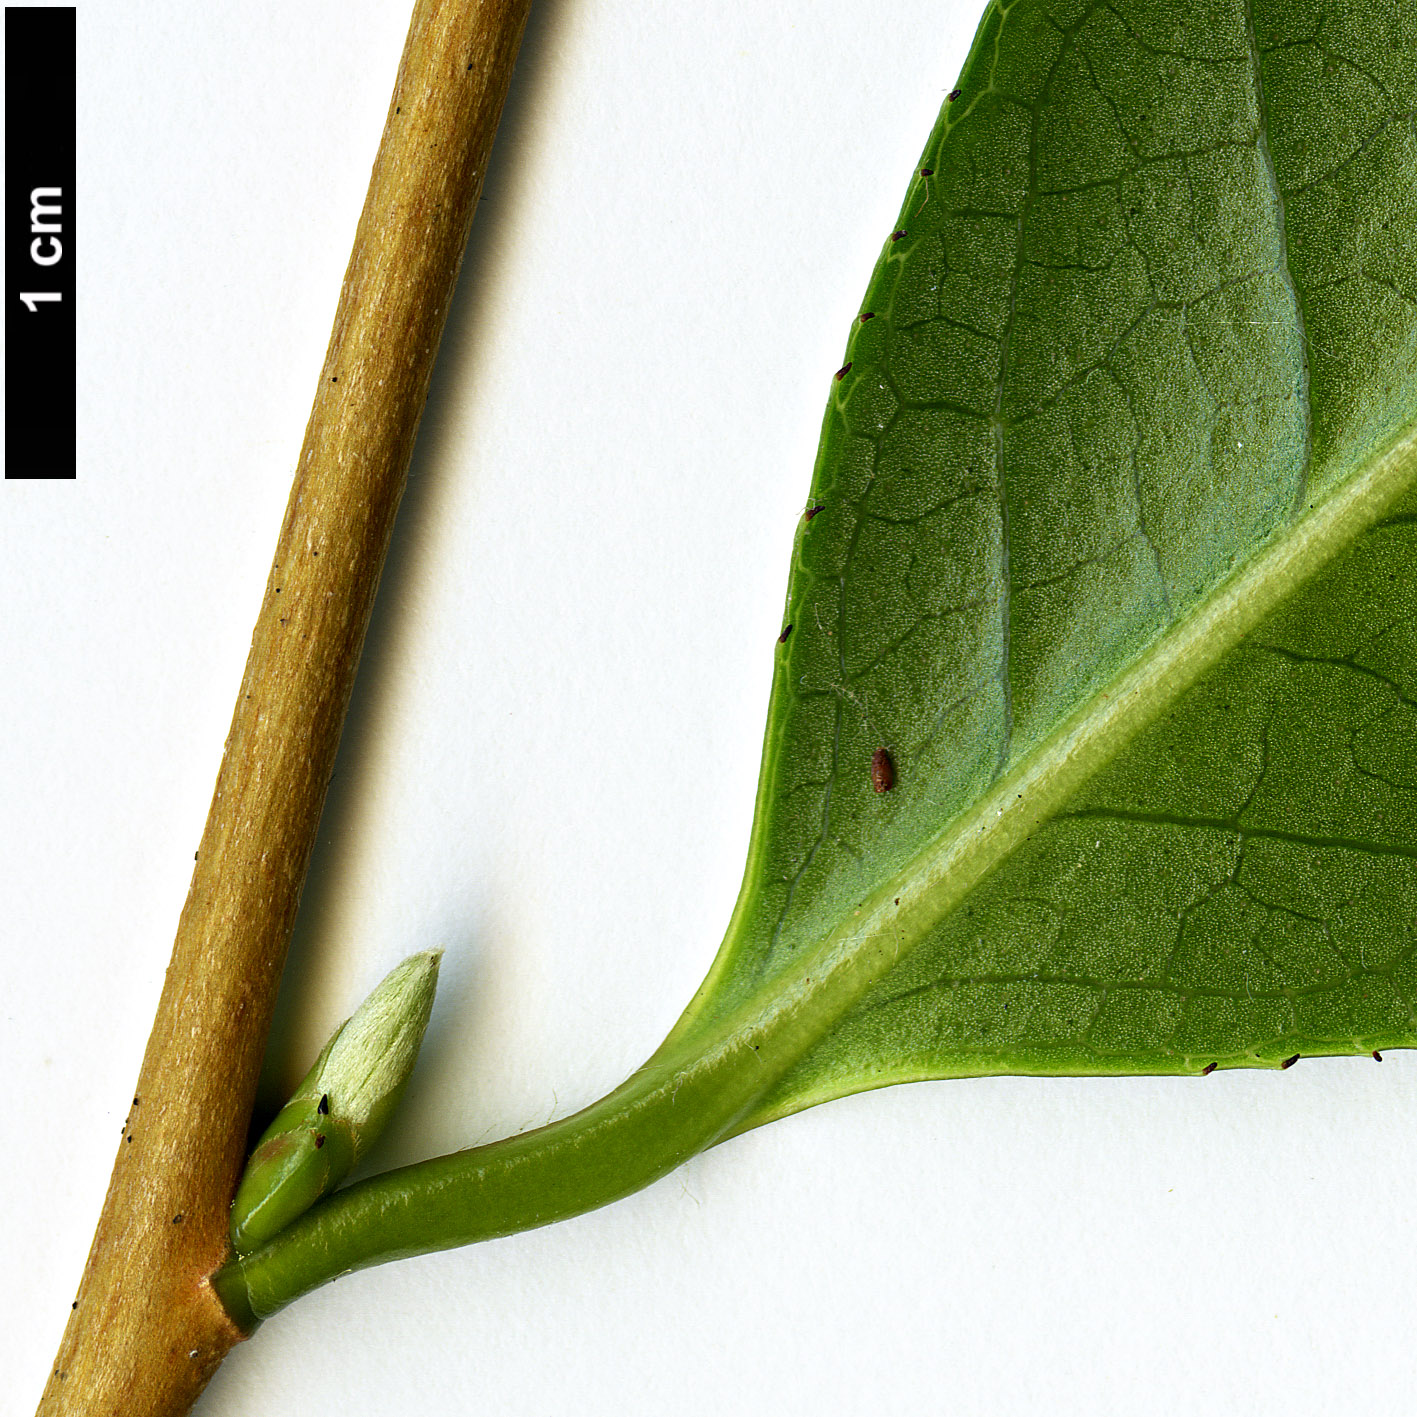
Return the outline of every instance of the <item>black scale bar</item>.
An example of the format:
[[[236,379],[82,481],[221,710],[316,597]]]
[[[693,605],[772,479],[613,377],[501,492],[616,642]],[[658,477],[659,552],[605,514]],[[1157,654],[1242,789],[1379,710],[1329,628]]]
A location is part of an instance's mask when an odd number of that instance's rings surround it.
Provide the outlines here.
[[[73,479],[76,475],[75,432],[75,249],[74,244],[76,11],[71,8],[6,7],[5,12],[5,420],[5,479]]]

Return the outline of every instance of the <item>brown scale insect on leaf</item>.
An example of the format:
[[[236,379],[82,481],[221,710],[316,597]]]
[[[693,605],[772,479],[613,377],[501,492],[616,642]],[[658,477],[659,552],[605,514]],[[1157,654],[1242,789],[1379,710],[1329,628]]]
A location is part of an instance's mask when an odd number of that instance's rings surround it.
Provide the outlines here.
[[[873,789],[878,794],[891,791],[894,787],[895,777],[894,763],[890,754],[886,748],[878,747],[873,753],[871,761],[871,777]]]

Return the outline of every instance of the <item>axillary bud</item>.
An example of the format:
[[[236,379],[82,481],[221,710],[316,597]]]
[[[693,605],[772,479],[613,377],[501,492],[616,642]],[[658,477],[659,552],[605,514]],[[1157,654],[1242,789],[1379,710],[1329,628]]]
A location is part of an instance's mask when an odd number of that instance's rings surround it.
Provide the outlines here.
[[[397,1107],[415,1063],[431,1011],[441,957],[441,950],[416,953],[395,968],[333,1035],[298,1088],[260,1138],[245,1168],[231,1210],[230,1232],[234,1249],[243,1256],[267,1242],[337,1186],[367,1151]]]

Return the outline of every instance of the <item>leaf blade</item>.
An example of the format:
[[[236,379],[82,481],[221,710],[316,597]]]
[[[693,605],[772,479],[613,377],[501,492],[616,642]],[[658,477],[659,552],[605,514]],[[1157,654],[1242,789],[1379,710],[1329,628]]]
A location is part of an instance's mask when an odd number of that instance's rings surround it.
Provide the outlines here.
[[[743,1129],[837,1096],[898,1081],[998,1073],[1059,1074],[1199,1073],[1213,1066],[1277,1066],[1298,1054],[1362,1053],[1413,1044],[1417,964],[1417,702],[1412,692],[1417,602],[1417,499],[1410,492],[1393,517],[1379,521],[1328,573],[1278,609],[1146,728],[1056,814],[861,1000],[755,1108]],[[1359,602],[1367,624],[1347,654],[1307,654],[1294,646],[1315,627],[1315,607],[1341,597],[1345,581],[1382,589]],[[1347,709],[1363,717],[1368,742],[1341,777]],[[1392,718],[1399,732],[1371,732]],[[1190,761],[1208,746],[1212,761]]]
[[[873,280],[831,397],[809,505],[822,508],[800,527],[787,615],[798,628],[779,656],[750,861],[735,917],[712,972],[665,1047],[688,1041],[776,983],[789,991],[842,947],[904,956],[963,895],[917,887],[951,872],[964,893],[1012,853],[1006,787],[1021,768],[1038,822],[1065,804],[1030,770],[1062,752],[1093,770],[1291,592],[1362,531],[1412,475],[1409,425],[1417,408],[1417,327],[1408,314],[1374,325],[1368,304],[1314,277],[1314,255],[1341,225],[1388,232],[1388,267],[1417,288],[1413,203],[1401,195],[1410,151],[1380,185],[1354,179],[1343,162],[1314,175],[1287,115],[1296,98],[1285,63],[1327,23],[1311,5],[1215,6],[1195,13],[1139,0],[1121,7],[1051,7],[1022,0],[987,11],[953,103],[946,104]],[[1375,7],[1347,24],[1349,49],[1417,49],[1400,20]],[[991,810],[996,847],[967,867],[940,865],[979,822]],[[1406,140],[1396,97],[1356,143],[1355,162],[1376,144]],[[890,749],[901,781],[889,796],[871,792],[867,765],[876,747]],[[1152,702],[1117,720],[1115,695],[1149,680]],[[787,1111],[785,1083],[763,1114]],[[850,928],[864,910],[875,931]]]

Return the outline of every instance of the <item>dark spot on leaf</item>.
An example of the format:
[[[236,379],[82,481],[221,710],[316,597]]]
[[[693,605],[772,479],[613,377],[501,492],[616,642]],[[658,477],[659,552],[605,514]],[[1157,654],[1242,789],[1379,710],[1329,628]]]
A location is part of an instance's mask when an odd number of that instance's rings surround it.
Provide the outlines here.
[[[892,233],[890,238],[892,242],[897,242],[909,233],[904,229],[898,229]]]
[[[846,374],[850,371],[852,365],[849,360],[842,368],[837,371],[834,377],[838,381],[842,380]]]
[[[961,89],[956,88],[947,95],[947,102],[952,103],[958,99],[961,95],[962,91]]]
[[[1287,1069],[1291,1067],[1300,1060],[1301,1054],[1296,1054],[1282,1061],[1280,1065],[1281,1069]]]
[[[315,1137],[315,1145],[317,1149],[322,1148],[326,1139],[324,1135],[317,1133]]]
[[[329,1103],[328,1094],[326,1093],[321,1096],[317,1109],[318,1115],[327,1115],[329,1111]]]
[[[871,761],[871,777],[873,789],[878,794],[888,792],[893,789],[895,779],[894,766],[890,753],[882,746],[874,751]]]
[[[782,631],[778,638],[778,644],[784,644],[792,633],[793,626],[789,623]]]
[[[824,504],[817,504],[806,510],[804,514],[804,520],[810,523],[814,517],[825,509]]]
[[[922,177],[928,177],[932,175],[934,170],[930,168],[923,167],[919,170]]]
[[[863,312],[859,317],[860,322],[864,324],[867,321],[874,318],[874,312],[867,311],[869,312]]]
[[[1383,1062],[1382,1053],[1378,1050],[1373,1050],[1371,1055],[1374,1060],[1379,1062]]]
[[[1209,1076],[1217,1067],[1217,1062],[1210,1062],[1201,1072],[1200,1076]]]

